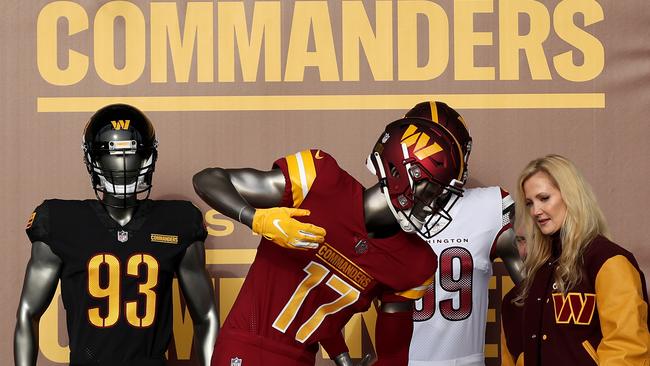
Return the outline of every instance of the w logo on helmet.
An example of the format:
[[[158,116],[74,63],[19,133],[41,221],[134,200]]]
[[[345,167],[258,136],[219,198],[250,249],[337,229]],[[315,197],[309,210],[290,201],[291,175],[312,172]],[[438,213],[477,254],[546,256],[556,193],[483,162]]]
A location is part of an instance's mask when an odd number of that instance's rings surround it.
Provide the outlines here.
[[[415,144],[414,153],[418,159],[422,160],[439,152],[444,149],[435,141],[432,145],[428,145],[430,138],[427,134],[421,132],[417,132],[417,127],[413,125],[409,125],[407,129],[403,135],[401,139],[401,143],[405,144],[408,148]]]
[[[130,120],[119,120],[115,121],[111,121],[111,123],[113,127],[114,130],[126,130],[129,128]]]

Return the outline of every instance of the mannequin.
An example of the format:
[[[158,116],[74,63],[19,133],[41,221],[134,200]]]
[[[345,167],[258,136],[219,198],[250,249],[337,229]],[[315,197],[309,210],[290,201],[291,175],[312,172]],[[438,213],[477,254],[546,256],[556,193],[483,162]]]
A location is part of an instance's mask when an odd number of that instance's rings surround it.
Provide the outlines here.
[[[407,364],[413,302],[430,283],[436,265],[433,250],[417,236],[427,218],[461,194],[462,190],[457,183],[463,173],[461,149],[443,127],[405,118],[390,124],[376,145],[372,155],[375,167],[391,175],[379,177],[378,184],[365,189],[337,165],[333,157],[320,150],[306,150],[277,160],[272,170],[208,168],[196,174],[193,181],[196,192],[207,204],[221,213],[242,223],[263,237],[242,289],[220,333],[212,363],[216,366],[235,364],[312,365],[316,344],[320,343],[339,365],[351,365],[347,349],[337,336],[351,314],[366,310],[373,297],[380,300],[377,330],[378,365],[403,365]],[[422,144],[402,144],[403,137],[413,132],[425,137],[431,146],[440,146],[443,153],[436,155],[419,152]],[[368,364],[367,356],[359,365]],[[401,326],[394,329],[396,319]],[[343,298],[333,300],[337,293]],[[273,296],[267,293],[273,287]],[[255,347],[255,353],[247,351]]]
[[[35,366],[38,353],[38,322],[51,300],[60,279],[67,313],[71,353],[71,365],[91,363],[95,365],[164,365],[164,353],[171,334],[171,277],[176,274],[194,324],[195,350],[200,365],[209,365],[218,329],[218,320],[213,291],[205,269],[204,244],[205,233],[200,212],[187,201],[148,201],[157,152],[157,143],[152,125],[143,113],[131,106],[120,104],[103,107],[90,119],[84,134],[84,157],[97,199],[81,201],[47,200],[36,209],[29,221],[27,231],[32,241],[31,256],[27,267],[18,309],[14,341],[15,366]],[[174,222],[174,215],[184,213],[191,218],[172,227],[170,233],[156,234],[162,230],[156,222]],[[59,223],[59,217],[66,215],[74,222],[70,228]],[[140,343],[149,344],[152,349],[146,350]],[[70,231],[79,232],[76,236],[66,236]],[[93,341],[99,347],[91,352]]]

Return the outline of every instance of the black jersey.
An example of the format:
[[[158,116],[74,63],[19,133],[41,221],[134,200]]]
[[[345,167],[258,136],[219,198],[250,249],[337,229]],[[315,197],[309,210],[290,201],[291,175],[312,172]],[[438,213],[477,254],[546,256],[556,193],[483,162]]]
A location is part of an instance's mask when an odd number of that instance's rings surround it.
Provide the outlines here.
[[[140,205],[127,225],[123,227],[112,220],[98,200],[46,200],[33,212],[26,230],[31,242],[42,241],[62,260],[61,281],[62,298],[66,312],[72,365],[128,365],[155,366],[164,365],[164,355],[171,337],[172,325],[172,280],[181,259],[189,245],[197,241],[203,241],[207,235],[200,211],[188,201],[160,201],[146,200]]]

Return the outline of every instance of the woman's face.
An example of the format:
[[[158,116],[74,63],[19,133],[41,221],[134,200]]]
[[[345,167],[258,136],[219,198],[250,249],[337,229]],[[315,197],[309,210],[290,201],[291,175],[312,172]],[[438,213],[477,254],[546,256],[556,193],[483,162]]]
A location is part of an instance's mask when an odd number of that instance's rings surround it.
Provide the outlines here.
[[[530,214],[542,233],[546,235],[552,235],[560,230],[566,216],[567,208],[560,191],[553,183],[549,176],[544,172],[540,171],[528,178],[523,184],[526,206]]]

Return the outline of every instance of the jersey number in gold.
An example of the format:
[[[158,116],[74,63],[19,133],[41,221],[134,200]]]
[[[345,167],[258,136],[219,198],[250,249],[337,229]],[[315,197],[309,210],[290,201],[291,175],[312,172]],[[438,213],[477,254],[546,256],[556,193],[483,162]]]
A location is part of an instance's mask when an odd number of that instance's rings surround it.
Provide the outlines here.
[[[91,324],[97,327],[110,327],[116,324],[120,316],[121,308],[121,272],[119,259],[111,254],[104,253],[93,256],[88,263],[88,291],[91,296],[98,299],[105,298],[107,303],[106,311],[101,312],[99,307],[88,308],[88,318]],[[124,307],[126,319],[130,325],[140,328],[151,326],[155,318],[156,308],[156,293],[154,289],[158,282],[159,265],[157,260],[149,254],[133,254],[127,261],[126,275],[132,277],[138,277],[140,266],[145,266],[145,282],[138,285],[139,295],[144,295],[144,314],[139,315],[137,309],[137,301],[126,301]],[[100,281],[100,274],[106,270],[106,281]]]
[[[320,305],[311,317],[300,326],[296,333],[296,340],[303,343],[313,334],[323,321],[326,316],[335,313],[357,301],[360,295],[359,291],[344,281],[339,277],[333,274],[325,284],[339,294],[338,298],[331,302]],[[327,276],[330,271],[324,266],[318,263],[312,261],[302,270],[308,274],[298,286],[291,297],[273,323],[273,327],[284,334],[295,318],[299,310],[310,291],[320,284]]]

